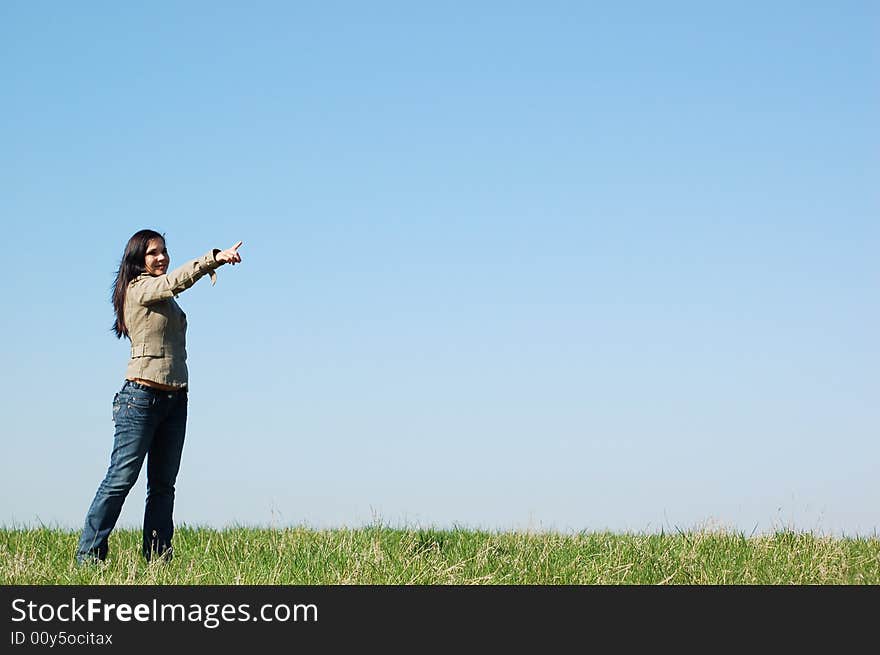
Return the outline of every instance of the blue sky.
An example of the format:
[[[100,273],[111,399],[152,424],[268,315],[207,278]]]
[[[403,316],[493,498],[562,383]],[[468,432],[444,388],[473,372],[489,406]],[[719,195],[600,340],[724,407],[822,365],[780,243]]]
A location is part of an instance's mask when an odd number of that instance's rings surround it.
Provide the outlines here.
[[[145,226],[165,232],[174,265],[242,239],[243,265],[220,270],[216,288],[203,280],[179,299],[189,318],[190,416],[174,518],[190,524],[354,526],[372,523],[517,529],[652,531],[718,525],[748,532],[784,528],[873,535],[880,524],[878,225],[880,15],[876,3],[507,3],[151,3],[149,7],[101,3],[4,2],[0,8],[0,208],[6,240],[2,289],[9,301],[2,329],[4,453],[0,467],[0,522],[78,527],[107,465],[112,438],[110,400],[122,383],[129,347],[110,336],[109,288],[127,237]],[[126,503],[121,524],[137,525],[143,508],[143,476]]]

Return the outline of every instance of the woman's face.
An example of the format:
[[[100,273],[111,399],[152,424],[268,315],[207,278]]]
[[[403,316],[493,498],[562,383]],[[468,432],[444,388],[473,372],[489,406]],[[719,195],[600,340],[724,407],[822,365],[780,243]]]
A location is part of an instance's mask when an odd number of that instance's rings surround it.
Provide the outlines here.
[[[165,274],[170,260],[165,244],[164,239],[158,238],[149,240],[145,257],[145,268],[147,273],[153,276],[157,276]]]

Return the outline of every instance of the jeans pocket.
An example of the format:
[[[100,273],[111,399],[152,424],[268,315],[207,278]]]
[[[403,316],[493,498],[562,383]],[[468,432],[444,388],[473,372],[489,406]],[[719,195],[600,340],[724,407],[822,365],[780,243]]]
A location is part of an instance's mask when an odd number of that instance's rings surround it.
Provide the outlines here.
[[[154,404],[154,394],[148,391],[142,390],[135,390],[127,395],[126,403],[129,408],[148,409]]]
[[[115,423],[121,404],[119,397],[119,392],[114,395],[112,406],[112,419]]]

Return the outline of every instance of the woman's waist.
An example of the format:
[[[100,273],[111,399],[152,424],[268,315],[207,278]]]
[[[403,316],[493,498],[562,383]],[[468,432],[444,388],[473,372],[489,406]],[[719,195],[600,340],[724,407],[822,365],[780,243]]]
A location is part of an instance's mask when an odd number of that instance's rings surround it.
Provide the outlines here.
[[[187,385],[170,385],[143,378],[129,377],[125,379],[130,383],[150,388],[155,390],[172,392],[183,391],[187,391]]]

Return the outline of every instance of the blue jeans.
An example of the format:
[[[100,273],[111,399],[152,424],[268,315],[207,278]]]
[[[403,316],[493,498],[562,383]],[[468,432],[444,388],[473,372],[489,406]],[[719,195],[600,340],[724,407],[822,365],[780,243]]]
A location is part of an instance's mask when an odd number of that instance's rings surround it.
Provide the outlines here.
[[[107,473],[100,485],[88,511],[75,557],[81,563],[106,559],[108,547],[108,538],[118,519],[125,499],[138,477],[146,456],[147,460],[147,494],[143,530],[143,554],[148,561],[158,554],[170,560],[173,531],[172,517],[176,477],[179,469],[184,440],[187,415],[187,391],[162,391],[127,380],[114,398],[113,413],[115,428],[114,444]]]

